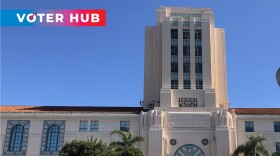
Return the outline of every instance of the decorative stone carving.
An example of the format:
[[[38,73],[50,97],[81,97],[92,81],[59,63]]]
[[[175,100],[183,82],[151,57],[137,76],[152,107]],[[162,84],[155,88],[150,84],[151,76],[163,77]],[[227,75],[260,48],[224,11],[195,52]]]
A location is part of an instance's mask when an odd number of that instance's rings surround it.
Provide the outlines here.
[[[179,107],[197,107],[197,98],[179,98]]]
[[[170,144],[174,146],[174,144],[175,146],[177,142],[176,139],[171,139],[170,142]]]

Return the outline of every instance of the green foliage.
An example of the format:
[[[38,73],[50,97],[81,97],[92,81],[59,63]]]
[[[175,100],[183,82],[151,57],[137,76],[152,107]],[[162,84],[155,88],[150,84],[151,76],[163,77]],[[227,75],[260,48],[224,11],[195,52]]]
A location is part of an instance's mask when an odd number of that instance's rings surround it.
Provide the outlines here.
[[[115,134],[121,136],[121,141],[116,141],[111,143],[110,146],[116,151],[118,156],[144,156],[144,155],[143,151],[133,144],[138,143],[144,141],[144,138],[140,136],[134,136],[132,132],[130,131],[115,130],[110,134]]]
[[[91,139],[85,140],[74,140],[70,142],[66,142],[59,154],[61,156],[113,156],[114,154],[114,152],[108,145],[98,138],[94,139],[91,136]]]
[[[116,134],[121,136],[123,141],[119,141],[113,142],[109,145],[108,145],[98,138],[94,139],[91,137],[90,139],[84,140],[74,140],[70,142],[66,142],[61,151],[60,152],[59,156],[144,156],[144,154],[141,149],[140,149],[136,146],[134,144],[145,140],[140,136],[134,136],[132,132],[130,131],[126,131],[116,130],[111,133],[112,134]]]
[[[238,156],[238,154],[243,153],[244,153],[245,156],[263,156],[269,156],[268,152],[262,144],[263,141],[266,140],[263,136],[259,135],[260,136],[250,136],[248,137],[248,141],[246,143],[239,146],[238,146],[233,155],[234,156]]]
[[[280,152],[276,152],[272,153],[272,155],[270,156],[280,156]]]

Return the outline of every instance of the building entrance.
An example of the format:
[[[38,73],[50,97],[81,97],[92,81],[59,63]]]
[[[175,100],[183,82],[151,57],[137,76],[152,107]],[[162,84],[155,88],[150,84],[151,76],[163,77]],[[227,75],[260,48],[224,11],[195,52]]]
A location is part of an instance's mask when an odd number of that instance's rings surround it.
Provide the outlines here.
[[[184,145],[177,149],[177,151],[176,151],[174,156],[205,156],[203,152],[198,146],[191,144],[188,144]]]

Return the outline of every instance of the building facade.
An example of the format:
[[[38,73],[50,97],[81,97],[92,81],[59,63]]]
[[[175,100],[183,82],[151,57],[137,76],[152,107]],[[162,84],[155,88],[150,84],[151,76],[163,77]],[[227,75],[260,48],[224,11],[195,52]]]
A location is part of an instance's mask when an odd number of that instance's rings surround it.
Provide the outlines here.
[[[107,143],[120,139],[110,134],[114,129],[131,130],[134,134],[144,136],[145,142],[138,144],[147,156],[231,156],[237,146],[246,142],[249,135],[264,135],[267,139],[264,144],[269,153],[280,151],[280,108],[274,108],[229,108],[227,93],[225,36],[224,29],[215,27],[213,10],[207,8],[197,9],[192,8],[160,7],[157,11],[156,25],[146,27],[145,34],[145,53],[144,94],[143,107],[78,107],[56,106],[1,106],[1,129],[0,133],[1,145],[1,155],[5,156],[12,155],[41,156],[57,155],[65,142],[75,139],[86,139],[92,137],[100,137]]]

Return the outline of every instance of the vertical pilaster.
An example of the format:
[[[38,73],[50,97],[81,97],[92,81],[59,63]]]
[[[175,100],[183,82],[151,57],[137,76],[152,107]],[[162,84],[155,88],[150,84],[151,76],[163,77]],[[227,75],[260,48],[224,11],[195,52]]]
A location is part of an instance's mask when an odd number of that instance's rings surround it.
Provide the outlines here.
[[[203,89],[211,89],[211,57],[210,40],[210,24],[209,20],[204,20],[202,21],[201,21],[202,45],[202,67],[203,75],[202,73],[203,83]]]
[[[170,20],[163,20],[162,23],[162,88],[171,88],[171,25]]]
[[[196,86],[195,77],[195,33],[194,29],[195,31],[194,24],[194,19],[191,19],[190,22],[190,75],[191,85],[191,89],[194,90],[196,89],[195,84]]]

